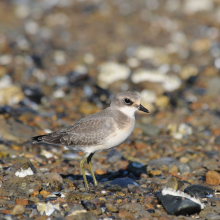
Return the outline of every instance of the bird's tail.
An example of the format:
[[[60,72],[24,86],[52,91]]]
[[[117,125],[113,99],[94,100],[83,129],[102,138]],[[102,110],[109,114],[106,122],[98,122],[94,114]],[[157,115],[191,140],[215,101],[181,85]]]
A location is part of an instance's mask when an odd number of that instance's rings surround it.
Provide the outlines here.
[[[38,135],[40,136],[36,136],[31,138],[33,142],[34,143],[43,142],[43,137],[47,136],[45,135]]]

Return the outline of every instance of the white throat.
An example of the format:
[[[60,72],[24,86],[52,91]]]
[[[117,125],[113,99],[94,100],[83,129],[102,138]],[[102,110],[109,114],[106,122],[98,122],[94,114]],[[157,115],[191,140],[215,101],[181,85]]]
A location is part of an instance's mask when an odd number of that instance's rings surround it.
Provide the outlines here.
[[[135,112],[138,110],[134,107],[130,106],[123,106],[125,107],[121,107],[118,109],[126,115],[132,118],[136,117],[135,116]]]

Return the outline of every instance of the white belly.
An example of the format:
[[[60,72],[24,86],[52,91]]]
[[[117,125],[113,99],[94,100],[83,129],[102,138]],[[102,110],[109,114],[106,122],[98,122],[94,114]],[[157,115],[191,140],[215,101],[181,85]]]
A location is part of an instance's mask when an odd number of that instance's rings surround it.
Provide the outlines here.
[[[125,129],[121,130],[117,128],[116,127],[116,131],[113,134],[106,138],[106,139],[102,145],[95,146],[88,149],[87,148],[87,152],[94,152],[106,150],[113,148],[119,145],[125,141],[131,134],[134,128],[135,123],[135,119],[134,119]]]

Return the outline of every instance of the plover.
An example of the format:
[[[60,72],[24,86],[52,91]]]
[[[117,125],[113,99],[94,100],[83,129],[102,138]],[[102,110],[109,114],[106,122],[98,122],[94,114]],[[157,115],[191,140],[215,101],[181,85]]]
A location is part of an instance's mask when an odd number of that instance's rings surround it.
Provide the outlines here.
[[[76,122],[72,125],[64,129],[47,134],[39,136],[34,137],[31,139],[35,142],[42,142],[54,144],[60,144],[64,145],[70,149],[74,149],[82,151],[85,153],[83,158],[80,163],[80,165],[86,189],[89,189],[88,184],[86,177],[84,168],[84,164],[86,160],[89,166],[95,186],[99,185],[98,184],[93,171],[91,163],[91,160],[95,152],[101,151],[113,148],[119,145],[127,139],[133,131],[135,123],[135,112],[138,110],[148,113],[150,112],[140,104],[140,97],[136,93],[129,91],[119,93],[113,98],[109,107],[101,111],[94,114],[89,115]]]

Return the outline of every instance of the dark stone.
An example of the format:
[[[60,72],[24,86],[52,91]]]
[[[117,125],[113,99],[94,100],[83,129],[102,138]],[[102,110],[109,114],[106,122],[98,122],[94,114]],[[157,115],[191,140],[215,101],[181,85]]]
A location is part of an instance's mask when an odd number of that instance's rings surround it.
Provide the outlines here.
[[[77,70],[77,69],[70,72],[66,75],[69,81],[69,84],[72,85],[81,85],[81,83],[82,83],[89,78],[88,77],[87,69],[85,67],[85,71],[83,68],[81,72],[81,70]]]
[[[114,180],[111,182],[110,181],[110,185],[117,185],[123,188],[128,187],[129,184],[134,185],[138,185],[138,183],[137,183],[131,179],[126,177],[127,178],[118,178]]]
[[[42,88],[40,88],[36,85],[28,85],[27,87],[27,85],[22,88],[22,89],[26,97],[27,97],[32,101],[38,104],[40,104],[41,103],[41,99],[44,95],[41,89]]]
[[[216,145],[220,145],[220,136],[217,136],[215,139],[215,143]]]
[[[143,173],[147,173],[146,170],[146,165],[143,164],[138,162],[130,162],[127,167],[127,171],[128,171],[134,174],[135,176],[140,177],[141,174]]]
[[[200,212],[201,210],[201,206],[197,203],[196,203],[191,200],[190,199],[179,196],[167,195],[162,195],[162,193],[158,193],[157,197],[161,202],[164,208],[167,212],[168,214],[175,215],[188,215]]]
[[[184,192],[188,194],[193,197],[205,198],[206,197],[209,195],[213,195],[214,191],[214,190],[208,187],[196,184],[192,185],[184,189]]]
[[[81,200],[81,205],[82,203],[83,207],[89,211],[90,210],[95,210],[96,209],[96,205],[94,203],[86,201],[87,200]]]
[[[146,210],[150,213],[155,213],[155,210],[153,209],[148,209]]]

